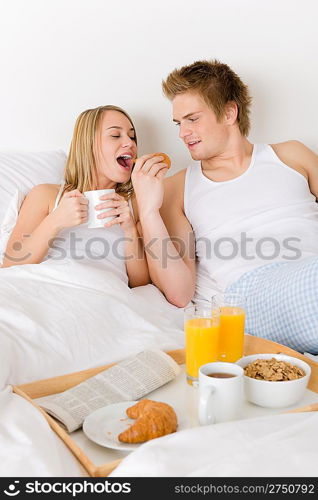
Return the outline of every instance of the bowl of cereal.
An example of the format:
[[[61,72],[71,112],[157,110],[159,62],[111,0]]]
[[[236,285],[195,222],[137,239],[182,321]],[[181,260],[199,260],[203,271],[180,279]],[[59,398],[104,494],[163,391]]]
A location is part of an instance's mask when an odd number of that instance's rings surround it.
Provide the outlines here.
[[[311,373],[311,368],[307,363],[297,358],[281,354],[254,354],[239,359],[236,363],[244,369],[244,387],[246,399],[251,402],[259,406],[270,408],[278,408],[287,407],[295,404],[303,398]]]

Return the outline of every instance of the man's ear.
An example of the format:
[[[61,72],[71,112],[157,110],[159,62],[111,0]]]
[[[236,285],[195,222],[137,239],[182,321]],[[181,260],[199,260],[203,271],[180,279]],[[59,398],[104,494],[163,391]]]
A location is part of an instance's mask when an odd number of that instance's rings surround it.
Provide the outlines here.
[[[224,117],[225,122],[229,125],[233,125],[236,121],[238,116],[238,107],[236,102],[234,101],[228,101],[226,105],[225,104]]]

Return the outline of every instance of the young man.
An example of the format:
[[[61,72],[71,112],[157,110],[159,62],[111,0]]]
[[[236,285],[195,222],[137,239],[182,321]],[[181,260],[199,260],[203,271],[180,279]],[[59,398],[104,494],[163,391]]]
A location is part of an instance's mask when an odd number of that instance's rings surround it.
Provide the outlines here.
[[[271,145],[250,143],[247,138],[250,126],[249,115],[251,100],[247,87],[228,66],[217,61],[199,61],[173,71],[163,83],[164,94],[172,101],[174,121],[179,128],[179,136],[188,149],[194,162],[190,167],[165,180],[163,197],[163,171],[158,164],[152,166],[147,158],[138,164],[133,180],[140,209],[140,218],[152,281],[163,291],[169,301],[180,307],[184,306],[193,298],[209,300],[215,293],[226,290],[247,296],[247,332],[285,344],[302,351],[318,352],[318,203],[318,157],[301,142],[291,141]]]

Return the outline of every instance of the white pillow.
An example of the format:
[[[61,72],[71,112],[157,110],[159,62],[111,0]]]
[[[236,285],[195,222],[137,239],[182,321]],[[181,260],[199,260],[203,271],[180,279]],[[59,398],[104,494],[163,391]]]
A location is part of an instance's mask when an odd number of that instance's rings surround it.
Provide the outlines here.
[[[8,240],[14,227],[15,226],[20,209],[25,196],[20,190],[16,190],[8,206],[1,225],[0,226],[0,265],[2,264]]]
[[[4,217],[13,196],[18,189],[25,196],[34,185],[45,183],[59,184],[62,178],[66,159],[65,153],[61,150],[53,151],[25,152],[8,152],[0,151],[0,226],[2,225]]]
[[[8,240],[16,222],[23,199],[33,186],[44,183],[60,184],[62,179],[66,158],[65,153],[61,150],[55,151],[31,152],[0,152],[0,173],[1,177],[0,188],[0,266],[3,260],[3,256]]]

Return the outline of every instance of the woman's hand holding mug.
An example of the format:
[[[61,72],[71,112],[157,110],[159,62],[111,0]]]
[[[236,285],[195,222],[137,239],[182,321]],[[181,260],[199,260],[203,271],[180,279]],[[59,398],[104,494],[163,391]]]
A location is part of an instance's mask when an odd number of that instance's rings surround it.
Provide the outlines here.
[[[113,190],[111,192],[103,195],[99,197],[101,202],[96,205],[94,209],[98,211],[107,209],[107,211],[101,212],[97,215],[97,219],[101,220],[101,221],[106,228],[114,225],[119,224],[125,233],[128,233],[135,229],[135,222],[132,215],[129,205],[128,201],[122,196],[118,194]]]
[[[51,213],[59,230],[69,227],[76,226],[87,222],[88,210],[88,201],[78,189],[77,189],[67,192],[63,195],[57,208]]]

